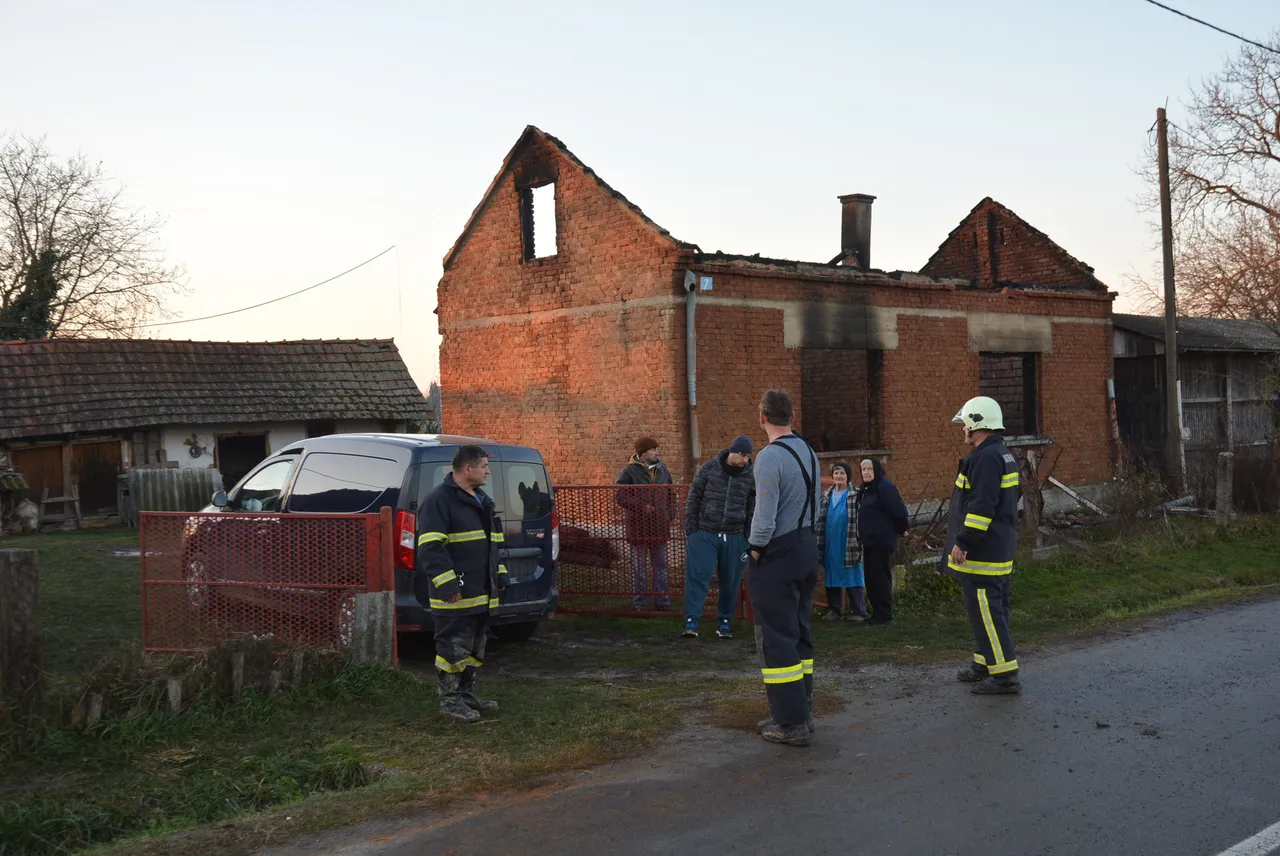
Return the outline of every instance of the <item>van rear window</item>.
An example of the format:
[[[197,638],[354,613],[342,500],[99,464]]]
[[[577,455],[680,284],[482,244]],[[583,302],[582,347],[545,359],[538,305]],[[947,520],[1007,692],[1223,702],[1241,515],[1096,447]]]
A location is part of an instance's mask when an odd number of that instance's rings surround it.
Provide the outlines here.
[[[506,517],[510,519],[535,520],[549,516],[552,510],[552,489],[545,469],[541,464],[521,463],[502,463],[502,467],[506,489]]]
[[[403,473],[401,465],[393,460],[366,456],[329,453],[312,453],[306,457],[295,480],[289,501],[289,510],[297,512],[326,513],[361,513],[377,505],[385,494],[400,490]]]

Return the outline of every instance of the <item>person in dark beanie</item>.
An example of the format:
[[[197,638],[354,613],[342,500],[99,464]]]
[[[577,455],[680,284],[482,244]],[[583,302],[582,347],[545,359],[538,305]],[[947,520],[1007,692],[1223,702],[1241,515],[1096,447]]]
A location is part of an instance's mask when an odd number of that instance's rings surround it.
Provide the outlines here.
[[[671,491],[656,486],[673,484],[671,473],[661,461],[659,441],[650,437],[642,437],[635,442],[635,455],[618,476],[617,484],[633,487],[618,489],[617,502],[624,508],[628,543],[632,546],[634,605],[638,611],[648,607],[650,593],[654,596],[653,607],[660,610],[670,609],[667,547],[670,525],[675,513],[675,504]]]
[[[754,477],[750,459],[754,447],[749,437],[743,435],[736,438],[729,447],[701,466],[695,476],[688,497],[685,513],[686,531],[688,535],[684,607],[685,615],[684,636],[697,638],[699,621],[714,570],[718,576],[717,637],[732,638],[731,622],[743,576],[747,543],[745,534],[749,529],[755,500]]]
[[[860,464],[860,472],[863,484],[857,495],[856,521],[858,537],[862,545],[867,596],[871,606],[871,617],[862,623],[866,625],[881,625],[893,622],[892,568],[890,563],[899,538],[909,530],[909,513],[896,486],[886,477],[881,462],[873,459],[863,459]]]
[[[842,617],[859,620],[867,617],[864,574],[857,532],[856,490],[853,486],[851,466],[847,463],[840,462],[833,465],[831,472],[833,487],[824,492],[816,525],[819,554],[823,567],[828,606],[824,621],[836,621]]]

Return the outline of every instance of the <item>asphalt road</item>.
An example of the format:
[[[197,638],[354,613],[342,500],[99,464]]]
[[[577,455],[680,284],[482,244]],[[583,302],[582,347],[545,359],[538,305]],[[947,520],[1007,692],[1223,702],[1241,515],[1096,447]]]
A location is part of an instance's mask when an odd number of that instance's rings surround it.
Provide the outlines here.
[[[310,842],[304,852],[364,856],[507,854],[806,854],[927,854],[939,856],[1094,854],[1217,856],[1280,820],[1280,600],[1206,611],[1168,620],[1137,634],[1044,656],[1023,657],[1024,691],[1020,697],[976,697],[939,667],[892,673],[838,716],[821,720],[813,747],[774,747],[747,733],[692,728],[648,757],[581,775],[565,786],[519,797],[492,798],[448,814],[422,818],[415,826],[346,835],[345,842]],[[1254,856],[1280,851],[1280,831],[1232,852]]]

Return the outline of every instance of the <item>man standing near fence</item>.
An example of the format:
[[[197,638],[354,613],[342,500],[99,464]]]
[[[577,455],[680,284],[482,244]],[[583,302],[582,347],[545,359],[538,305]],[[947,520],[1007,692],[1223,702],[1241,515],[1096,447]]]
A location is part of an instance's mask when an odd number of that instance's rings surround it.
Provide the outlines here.
[[[762,670],[771,716],[758,724],[758,733],[767,741],[795,746],[808,746],[813,725],[812,708],[814,653],[811,635],[812,599],[818,576],[819,556],[815,528],[821,488],[818,459],[806,442],[791,431],[795,411],[789,394],[777,389],[765,392],[759,407],[759,423],[771,442],[758,454],[755,462],[756,504],[749,539],[748,586],[764,661]]]
[[[468,723],[498,710],[497,702],[479,698],[475,693],[476,672],[483,664],[488,613],[507,586],[508,574],[498,555],[504,538],[493,500],[481,489],[491,474],[487,455],[480,446],[464,445],[457,450],[452,462],[452,472],[425,498],[420,516],[421,527],[417,545],[415,591],[421,603],[429,604],[435,632],[438,687],[442,713]]]
[[[632,548],[634,608],[643,611],[650,603],[648,595],[654,594],[653,607],[660,610],[669,609],[667,543],[675,505],[671,490],[657,487],[674,483],[671,474],[661,460],[658,440],[644,436],[635,442],[635,455],[618,476],[617,485],[635,486],[618,490],[617,501],[624,509],[628,542]]]
[[[685,580],[685,619],[683,636],[697,638],[699,624],[713,571],[718,574],[717,637],[732,638],[731,622],[742,580],[747,543],[745,534],[749,529],[755,499],[754,476],[750,458],[754,450],[750,438],[744,435],[736,438],[730,447],[702,465],[694,477],[686,505],[685,520],[688,539]]]

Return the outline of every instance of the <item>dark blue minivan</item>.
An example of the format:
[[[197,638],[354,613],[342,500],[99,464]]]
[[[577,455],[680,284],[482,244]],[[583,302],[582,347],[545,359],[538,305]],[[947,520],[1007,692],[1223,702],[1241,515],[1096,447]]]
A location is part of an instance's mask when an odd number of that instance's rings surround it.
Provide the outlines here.
[[[501,556],[511,578],[499,605],[491,612],[490,625],[498,638],[513,641],[531,638],[539,622],[555,610],[558,593],[555,579],[560,540],[553,490],[542,456],[534,449],[465,436],[393,434],[333,434],[292,443],[259,464],[227,494],[218,494],[210,511],[308,513],[375,513],[384,506],[394,509],[397,540],[395,579],[398,630],[431,630],[429,610],[415,595],[413,566],[418,529],[417,512],[428,493],[443,482],[458,446],[473,444],[484,448],[489,454],[491,475],[483,490],[494,499],[506,540]]]

